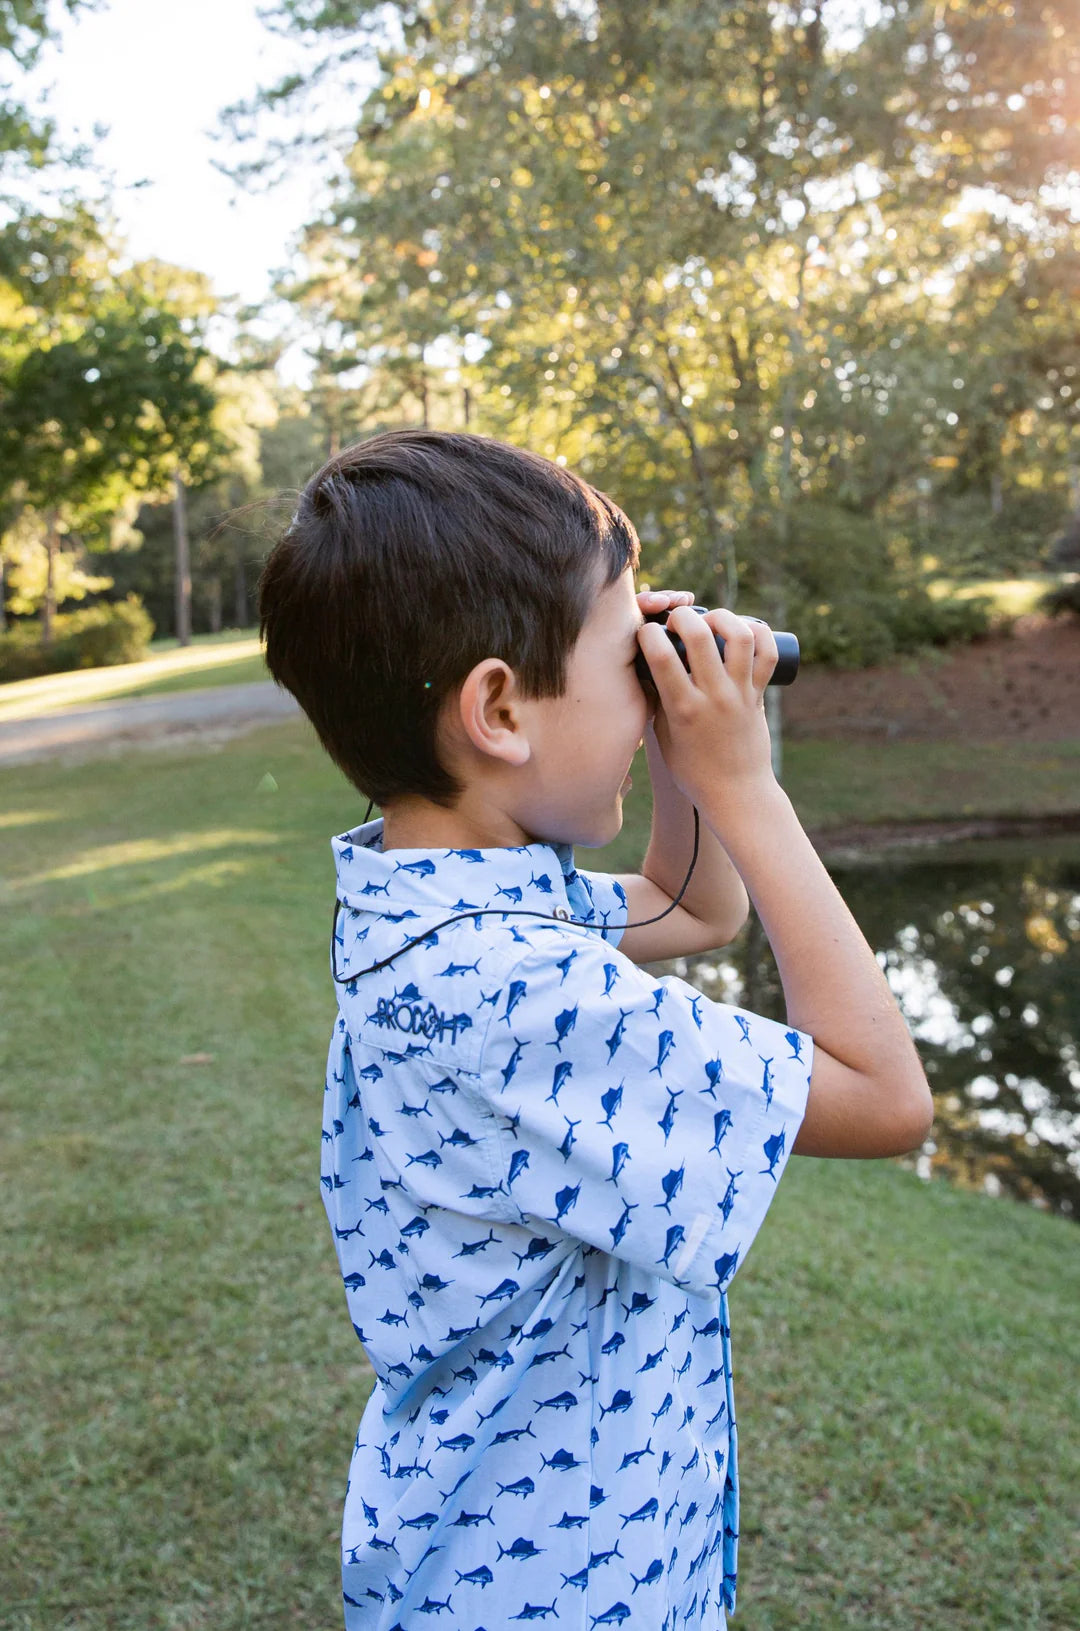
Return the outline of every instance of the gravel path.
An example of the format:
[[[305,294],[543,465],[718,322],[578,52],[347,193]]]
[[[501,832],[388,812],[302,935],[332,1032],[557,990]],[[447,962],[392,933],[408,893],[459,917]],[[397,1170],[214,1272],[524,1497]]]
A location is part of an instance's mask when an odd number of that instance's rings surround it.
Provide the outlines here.
[[[65,758],[89,758],[127,749],[223,740],[264,723],[292,716],[299,712],[294,700],[269,680],[203,689],[101,704],[7,723],[0,723],[0,766],[13,766],[41,760]]]

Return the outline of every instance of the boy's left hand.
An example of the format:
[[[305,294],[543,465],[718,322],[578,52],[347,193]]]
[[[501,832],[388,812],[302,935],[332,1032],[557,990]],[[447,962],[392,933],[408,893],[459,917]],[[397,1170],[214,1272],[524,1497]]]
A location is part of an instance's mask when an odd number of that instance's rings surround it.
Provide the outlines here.
[[[637,600],[644,615],[654,614],[674,607],[681,604],[695,605],[695,598],[692,592],[648,589],[637,593]]]

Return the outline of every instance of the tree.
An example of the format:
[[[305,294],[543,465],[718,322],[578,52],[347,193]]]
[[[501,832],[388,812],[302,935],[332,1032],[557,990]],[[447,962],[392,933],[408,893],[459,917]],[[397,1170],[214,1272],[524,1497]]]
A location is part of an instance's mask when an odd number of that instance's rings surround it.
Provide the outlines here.
[[[895,0],[854,21],[848,5],[707,5],[698,0],[549,7],[532,0],[411,5],[282,0],[278,22],[328,49],[316,73],[266,92],[261,105],[280,109],[324,88],[337,62],[375,66],[329,207],[305,234],[309,274],[291,287],[343,369],[365,366],[391,399],[423,405],[432,372],[469,386],[477,428],[527,442],[578,467],[640,518],[647,570],[733,603],[743,591],[777,624],[808,597],[804,511],[829,505],[850,539],[832,590],[841,597],[870,570],[880,578],[916,570],[919,483],[948,487],[961,463],[990,492],[1010,479],[1009,446],[1045,395],[1051,364],[1031,319],[999,354],[982,354],[983,325],[1004,337],[1010,310],[1047,311],[1038,287],[1052,266],[1075,283],[1076,229],[1059,193],[1080,159],[1066,88],[1080,54],[1076,9],[1061,0],[1032,9],[949,0]],[[312,100],[304,141],[317,141]]]
[[[202,341],[202,329],[213,304],[204,278],[154,261],[126,265],[85,207],[72,204],[64,216],[22,215],[0,233],[0,515],[28,514],[38,519],[47,558],[42,637],[48,642],[55,605],[55,561],[64,533],[77,533],[90,540],[109,538],[118,518],[128,522],[134,495],[160,490],[172,477],[203,479],[220,455],[221,439],[213,423],[215,362]]]

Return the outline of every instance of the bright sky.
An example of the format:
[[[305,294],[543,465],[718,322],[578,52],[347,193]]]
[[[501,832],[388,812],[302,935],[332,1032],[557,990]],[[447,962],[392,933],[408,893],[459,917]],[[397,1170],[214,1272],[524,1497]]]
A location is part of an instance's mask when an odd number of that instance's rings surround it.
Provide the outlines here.
[[[290,238],[312,212],[319,192],[314,170],[298,171],[267,194],[242,192],[212,166],[230,154],[211,138],[222,106],[249,97],[256,87],[298,67],[304,61],[297,45],[273,35],[258,21],[256,0],[104,0],[97,11],[71,18],[53,4],[58,47],[46,47],[31,79],[29,95],[47,90],[44,106],[57,121],[62,141],[89,140],[102,166],[115,174],[114,204],[122,231],[135,257],[153,256],[209,273],[218,294],[256,301],[268,294],[271,273],[288,261]],[[95,124],[109,127],[103,139],[94,139]]]

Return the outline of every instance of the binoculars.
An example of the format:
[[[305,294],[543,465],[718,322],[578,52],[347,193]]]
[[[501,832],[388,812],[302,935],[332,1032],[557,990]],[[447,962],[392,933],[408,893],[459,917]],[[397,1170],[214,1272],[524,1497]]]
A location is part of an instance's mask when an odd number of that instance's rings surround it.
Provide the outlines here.
[[[800,653],[798,638],[791,632],[773,631],[778,651],[778,660],[768,685],[789,685],[793,683],[799,671]],[[655,685],[644,654],[639,650],[635,660],[635,667],[640,682],[647,695],[654,696]],[[691,670],[684,644],[674,630],[668,629],[668,636],[687,671]],[[645,621],[666,625],[670,610],[645,614]],[[719,655],[723,657],[725,642],[721,635],[713,633]],[[692,609],[702,616],[708,608],[695,605]]]

